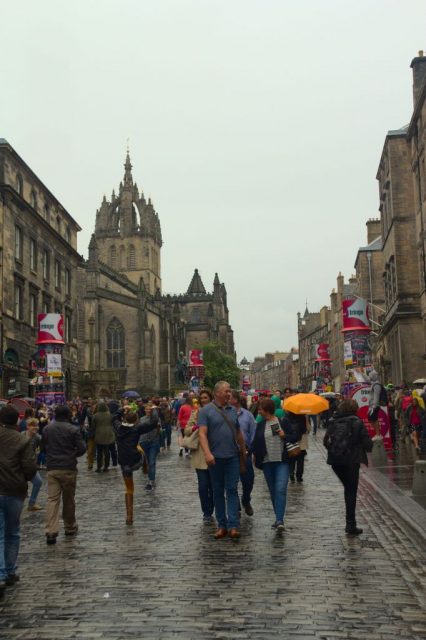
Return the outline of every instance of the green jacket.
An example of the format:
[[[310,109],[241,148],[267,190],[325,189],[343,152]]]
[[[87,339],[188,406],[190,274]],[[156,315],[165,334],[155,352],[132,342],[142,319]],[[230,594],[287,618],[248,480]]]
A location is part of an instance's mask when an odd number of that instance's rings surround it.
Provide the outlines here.
[[[115,436],[112,424],[112,417],[105,403],[99,403],[97,410],[92,419],[92,428],[94,435],[95,443],[101,445],[111,445],[115,440]]]

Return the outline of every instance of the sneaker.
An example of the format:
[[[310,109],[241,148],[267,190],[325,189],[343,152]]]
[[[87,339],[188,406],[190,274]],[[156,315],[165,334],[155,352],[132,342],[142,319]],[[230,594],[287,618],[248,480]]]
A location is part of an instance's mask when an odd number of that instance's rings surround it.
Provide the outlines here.
[[[203,523],[207,525],[208,524],[212,523],[214,519],[213,516],[203,516]]]
[[[12,586],[16,583],[19,582],[20,578],[19,575],[15,574],[10,574],[6,577],[5,581],[5,585],[8,586]]]
[[[291,483],[294,483],[295,481],[295,477],[294,475],[290,475],[290,479]]]
[[[37,511],[42,510],[42,507],[36,503],[33,503],[28,505],[28,511]]]
[[[65,536],[69,537],[77,535],[78,531],[78,529],[73,529],[75,530],[65,530]]]
[[[145,489],[149,491],[153,490],[154,487],[152,483],[150,481],[145,487]]]
[[[272,529],[276,529],[278,525],[279,524],[275,521],[271,526]]]
[[[56,544],[56,542],[57,534],[46,534],[46,542],[48,545],[52,545]]]
[[[276,529],[278,534],[282,534],[285,530],[285,528],[283,522],[277,522],[276,525]]]
[[[299,477],[301,478],[296,478],[298,483],[303,483],[303,478]]]

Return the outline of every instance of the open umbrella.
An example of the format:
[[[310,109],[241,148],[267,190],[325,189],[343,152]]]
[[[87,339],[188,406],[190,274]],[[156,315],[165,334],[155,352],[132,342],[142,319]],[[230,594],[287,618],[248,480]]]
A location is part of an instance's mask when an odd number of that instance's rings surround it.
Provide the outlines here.
[[[140,396],[141,395],[137,392],[132,390],[128,390],[130,391],[125,391],[122,395],[122,397],[131,398],[139,398]]]
[[[416,380],[413,383],[413,384],[426,385],[426,378],[420,378]]]
[[[289,397],[284,402],[284,410],[295,414],[316,415],[329,409],[329,403],[327,399],[312,393],[300,393]]]

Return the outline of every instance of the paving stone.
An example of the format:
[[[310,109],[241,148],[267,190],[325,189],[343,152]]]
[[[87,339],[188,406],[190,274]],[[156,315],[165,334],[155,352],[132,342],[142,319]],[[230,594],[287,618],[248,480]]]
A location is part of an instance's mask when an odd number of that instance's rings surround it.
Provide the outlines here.
[[[158,458],[158,486],[151,495],[144,491],[144,476],[135,473],[135,524],[126,527],[122,480],[119,471],[102,474],[88,473],[82,461],[78,479],[77,510],[80,529],[78,537],[67,540],[61,533],[55,546],[47,547],[43,533],[43,512],[23,513],[19,585],[8,590],[0,606],[0,638],[7,640],[121,640],[132,638],[195,640],[294,638],[298,640],[399,640],[425,638],[426,555],[425,546],[361,476],[358,516],[365,535],[351,539],[344,535],[344,508],[342,488],[324,460],[323,449],[312,441],[303,485],[290,485],[285,534],[278,540],[270,527],[274,518],[263,476],[257,473],[253,497],[254,517],[242,516],[240,541],[212,539],[214,527],[202,525],[195,474],[187,459],[178,458],[176,448]],[[44,485],[39,502],[46,504],[46,489]]]

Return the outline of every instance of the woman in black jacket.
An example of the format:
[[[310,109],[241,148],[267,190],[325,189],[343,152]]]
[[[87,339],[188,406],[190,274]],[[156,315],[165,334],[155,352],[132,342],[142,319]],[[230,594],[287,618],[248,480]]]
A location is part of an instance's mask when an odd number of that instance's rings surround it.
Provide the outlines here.
[[[333,470],[343,484],[346,509],[346,534],[353,536],[360,535],[364,531],[357,527],[355,511],[359,478],[360,463],[368,465],[366,452],[372,450],[373,444],[366,428],[361,419],[357,417],[358,403],[354,400],[349,399],[343,401],[339,406],[335,416],[330,422],[324,438],[324,445],[328,451],[327,463],[331,465]]]
[[[256,467],[262,469],[268,486],[276,519],[272,526],[280,535],[284,530],[284,522],[289,474],[289,458],[286,445],[287,442],[294,443],[297,439],[290,423],[286,418],[280,419],[274,415],[275,409],[275,404],[270,398],[262,398],[259,403],[258,411],[263,420],[257,424],[252,446]]]
[[[134,489],[133,472],[141,468],[143,461],[143,451],[139,446],[140,436],[158,428],[158,419],[155,415],[143,422],[138,422],[138,418],[137,414],[128,410],[124,411],[118,411],[113,417],[113,427],[116,438],[118,453],[118,461],[121,467],[122,474],[126,490],[125,494],[126,512],[126,525],[133,525],[133,503]]]

